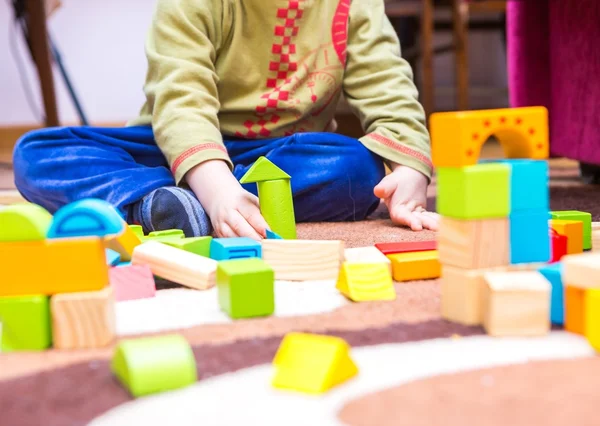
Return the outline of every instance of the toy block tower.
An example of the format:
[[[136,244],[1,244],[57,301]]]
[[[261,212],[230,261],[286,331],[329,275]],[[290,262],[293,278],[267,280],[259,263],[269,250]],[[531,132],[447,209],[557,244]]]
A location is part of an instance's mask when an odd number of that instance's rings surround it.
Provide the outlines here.
[[[530,264],[545,263],[551,259],[549,220],[549,182],[547,111],[543,108],[504,109],[433,114],[431,118],[432,151],[437,173],[438,194],[437,211],[442,216],[438,237],[439,258],[442,265],[442,316],[449,320],[469,325],[481,325],[486,317],[484,297],[490,289],[486,274],[493,272],[504,272],[516,269],[528,269]],[[492,134],[500,141],[508,159],[478,161],[478,156],[482,145]],[[510,291],[527,291],[531,283],[514,281]],[[535,279],[544,278],[536,275]]]

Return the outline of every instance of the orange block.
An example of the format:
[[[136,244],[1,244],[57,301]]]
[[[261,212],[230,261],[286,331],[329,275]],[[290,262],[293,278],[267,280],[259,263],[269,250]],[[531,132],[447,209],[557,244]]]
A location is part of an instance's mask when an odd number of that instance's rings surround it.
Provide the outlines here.
[[[107,286],[109,282],[104,243],[102,239],[95,237],[78,238],[52,239],[36,241],[14,242],[0,242],[0,269],[2,273],[2,279],[0,283],[0,296],[26,295],[35,294],[52,295],[58,293],[78,292],[99,290]]]
[[[393,276],[394,280],[400,282],[414,280],[421,280],[437,278],[441,277],[441,266],[437,249],[428,251],[412,252],[392,254],[387,256],[392,261]]]
[[[582,253],[583,251],[583,222],[574,220],[566,220],[550,219],[550,227],[559,234],[567,237],[567,254]]]
[[[119,235],[107,237],[106,241],[107,247],[119,253],[123,262],[127,262],[132,260],[133,251],[135,247],[141,244],[141,240],[133,230],[129,226],[125,225],[124,227],[124,231]]]
[[[565,317],[564,326],[565,330],[576,334],[585,335],[585,293],[585,289],[574,287],[567,285],[565,288]]]

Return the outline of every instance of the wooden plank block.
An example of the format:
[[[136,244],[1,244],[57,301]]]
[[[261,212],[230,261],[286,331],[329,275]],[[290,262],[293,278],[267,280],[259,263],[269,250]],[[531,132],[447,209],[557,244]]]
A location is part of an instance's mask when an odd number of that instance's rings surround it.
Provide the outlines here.
[[[488,272],[483,275],[487,285],[484,288],[484,311],[483,326],[488,334],[494,336],[535,336],[547,334],[550,330],[550,300],[551,284],[537,271],[517,271],[515,272]]]
[[[83,237],[81,238],[53,239],[38,241],[12,242],[0,242],[0,258],[2,262],[2,279],[0,283],[0,296],[31,294],[51,295],[57,293],[92,291],[104,288],[108,283],[108,268],[103,240],[98,237]]]
[[[276,280],[288,280],[293,281],[337,279],[343,258],[344,242],[335,240],[291,240],[265,239],[261,241],[264,261],[274,269]]]
[[[383,263],[387,265],[389,269],[391,276],[392,269],[391,262],[385,255],[385,254],[372,245],[368,247],[346,248],[344,251],[344,261],[347,263]]]
[[[600,253],[596,252],[583,253],[564,256],[561,262],[563,265],[563,282],[567,285],[582,288],[595,288],[600,287]]]
[[[401,242],[385,243],[381,243],[375,244],[375,247],[381,251],[385,255],[399,253],[409,252],[428,251],[437,249],[437,240],[430,240],[432,241]]]
[[[78,349],[103,347],[114,341],[116,327],[114,291],[110,286],[100,291],[62,294],[57,294],[51,298],[52,331],[54,347],[58,349]]]
[[[136,265],[148,265],[155,276],[195,289],[202,290],[214,287],[216,282],[216,277],[217,261],[193,253],[178,249],[156,241],[148,241],[136,247],[132,259],[132,264]]]
[[[425,251],[393,254],[388,256],[392,263],[393,273],[393,279],[399,282],[415,280],[424,280],[428,279],[439,278],[441,274],[441,266],[437,249],[430,251]]]
[[[109,270],[110,284],[114,291],[116,301],[134,300],[138,299],[154,297],[156,292],[156,284],[151,269],[146,265],[129,265],[112,268]]]
[[[481,269],[509,265],[509,222],[507,218],[475,220],[458,220],[445,217],[441,217],[438,235],[438,249],[441,264],[467,269]]]
[[[571,286],[567,284],[565,287],[565,293],[564,295],[565,299],[564,328],[565,330],[576,334],[585,335],[586,317],[585,303],[586,289]]]

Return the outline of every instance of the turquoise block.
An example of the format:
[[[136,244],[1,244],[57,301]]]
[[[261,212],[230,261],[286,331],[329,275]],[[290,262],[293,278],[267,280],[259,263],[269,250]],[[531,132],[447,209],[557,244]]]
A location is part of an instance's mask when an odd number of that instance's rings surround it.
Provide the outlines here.
[[[564,289],[562,279],[563,267],[562,263],[559,262],[541,267],[538,271],[550,282],[552,288],[551,293],[551,301],[550,320],[552,324],[563,325],[564,323]]]
[[[123,267],[130,266],[131,264],[130,260],[129,262],[121,262],[116,265],[118,267]]]
[[[267,239],[283,239],[283,238],[274,232],[271,231],[267,229],[266,231],[266,235]]]
[[[105,250],[106,254],[107,264],[112,266],[116,266],[120,262],[121,258],[121,255],[117,252],[110,249]]]
[[[249,258],[262,258],[262,247],[259,242],[247,237],[241,237],[237,238],[216,238],[211,241],[210,252],[210,257],[217,261],[234,259]]]
[[[116,209],[109,203],[102,200],[94,199],[86,199],[71,203],[59,209],[55,214],[51,225],[48,231],[47,238],[81,237],[86,236],[102,236],[120,234],[124,231],[125,222]]]
[[[548,220],[548,211],[543,210],[531,212],[519,212],[513,213],[509,216],[510,224],[510,263],[514,264],[544,262],[548,262],[551,258],[551,253],[550,234]]]

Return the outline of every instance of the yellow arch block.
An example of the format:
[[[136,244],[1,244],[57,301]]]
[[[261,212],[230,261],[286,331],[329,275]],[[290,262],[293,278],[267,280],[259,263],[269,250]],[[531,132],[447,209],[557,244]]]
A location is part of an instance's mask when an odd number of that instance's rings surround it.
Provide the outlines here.
[[[548,159],[549,155],[548,112],[545,107],[514,108],[456,112],[433,113],[430,118],[430,130],[432,145],[432,160],[435,167],[462,167],[477,164],[482,146],[493,134],[502,144],[506,158]]]

